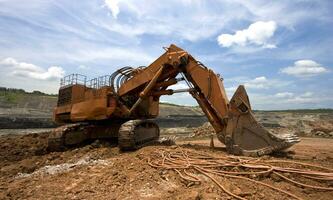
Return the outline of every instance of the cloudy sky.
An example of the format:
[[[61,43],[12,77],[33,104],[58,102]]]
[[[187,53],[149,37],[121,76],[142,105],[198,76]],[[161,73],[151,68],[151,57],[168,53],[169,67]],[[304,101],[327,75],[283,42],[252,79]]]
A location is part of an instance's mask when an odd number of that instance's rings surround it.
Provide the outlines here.
[[[120,67],[148,65],[164,51],[162,47],[174,43],[191,53],[195,58],[222,75],[229,98],[239,84],[244,84],[248,90],[254,109],[326,108],[333,108],[333,2],[328,0],[313,1],[307,0],[281,0],[272,2],[252,0],[219,0],[215,1],[187,0],[152,1],[140,0],[76,0],[0,0],[0,86],[22,88],[28,91],[37,90],[49,93],[57,93],[60,77],[66,74],[79,73],[93,77],[111,73]],[[162,100],[180,104],[192,105],[196,104],[187,93],[162,98]]]

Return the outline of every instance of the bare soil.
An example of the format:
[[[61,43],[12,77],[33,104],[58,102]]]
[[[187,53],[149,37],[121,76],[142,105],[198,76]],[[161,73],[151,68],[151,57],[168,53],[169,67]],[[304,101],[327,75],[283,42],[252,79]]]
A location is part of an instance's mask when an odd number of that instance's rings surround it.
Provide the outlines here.
[[[0,199],[233,199],[221,190],[211,180],[201,177],[204,181],[200,184],[195,184],[184,181],[174,170],[157,169],[148,165],[147,160],[156,150],[174,149],[178,146],[149,146],[133,152],[121,152],[114,144],[103,141],[97,141],[85,146],[69,149],[63,152],[49,152],[45,151],[48,132],[39,134],[17,135],[8,135],[0,136]],[[321,138],[302,138],[301,142],[293,146],[288,153],[265,157],[265,159],[277,159],[310,163],[327,167],[333,169],[333,140]],[[288,199],[291,198],[265,187],[255,185],[246,181],[225,178],[219,180],[223,186],[247,199]],[[294,194],[304,199],[333,199],[333,191],[323,191],[299,187],[285,181],[280,180],[273,176],[268,176],[259,181],[271,184],[279,188]],[[195,139],[176,141],[180,148],[213,155],[227,155],[224,146],[215,139],[215,149],[209,147],[210,139]],[[333,186],[333,183],[329,183],[324,186]]]

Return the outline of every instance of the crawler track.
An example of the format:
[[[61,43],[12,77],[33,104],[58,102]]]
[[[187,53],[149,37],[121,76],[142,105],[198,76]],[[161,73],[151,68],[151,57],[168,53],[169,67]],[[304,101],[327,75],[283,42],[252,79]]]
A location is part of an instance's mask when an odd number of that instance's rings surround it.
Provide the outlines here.
[[[138,149],[158,139],[159,137],[159,129],[158,125],[151,121],[147,120],[130,120],[122,125],[119,130],[118,143],[119,146],[121,150],[133,150]]]
[[[74,124],[64,125],[53,130],[51,134],[49,135],[47,149],[50,151],[60,151],[64,150],[67,146],[81,143],[85,140],[89,138],[85,130],[88,124],[84,123],[78,123]]]
[[[123,150],[133,150],[138,149],[158,139],[159,137],[159,129],[158,125],[151,121],[147,120],[130,120],[121,125],[118,134],[118,141],[119,147]],[[49,135],[48,142],[48,147],[47,147],[49,151],[63,151],[67,147],[80,144],[89,139],[99,137],[92,137],[93,133],[97,131],[99,133],[107,130],[108,126],[98,126],[90,124],[84,123],[78,123],[76,124],[71,124],[62,126],[57,128]]]

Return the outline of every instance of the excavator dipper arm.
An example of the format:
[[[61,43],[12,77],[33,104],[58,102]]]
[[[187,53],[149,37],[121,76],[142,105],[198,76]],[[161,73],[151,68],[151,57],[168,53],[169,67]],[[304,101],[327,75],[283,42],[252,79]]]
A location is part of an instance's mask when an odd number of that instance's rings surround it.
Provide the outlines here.
[[[138,93],[136,102],[129,109],[129,116],[144,99],[152,97],[157,99],[162,95],[169,95],[180,91],[167,90],[168,86],[175,84],[180,80],[185,80],[189,87],[188,91],[196,100],[215,130],[218,138],[221,142],[225,144],[228,152],[236,155],[259,156],[288,148],[299,141],[298,136],[291,134],[282,136],[273,134],[268,131],[257,122],[252,111],[249,99],[244,86],[240,85],[229,102],[224,88],[222,78],[196,60],[184,50],[174,45],[170,45],[164,54],[147,67],[137,72],[130,78],[122,84],[118,91],[119,97],[125,96],[129,94]],[[176,79],[179,74],[184,78]]]

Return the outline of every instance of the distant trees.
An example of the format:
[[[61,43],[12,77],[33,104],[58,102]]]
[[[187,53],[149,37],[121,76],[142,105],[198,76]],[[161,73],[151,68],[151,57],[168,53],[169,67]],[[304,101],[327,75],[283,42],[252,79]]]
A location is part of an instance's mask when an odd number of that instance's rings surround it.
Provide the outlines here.
[[[56,96],[56,94],[47,94],[37,90],[35,90],[32,92],[26,92],[26,91],[22,89],[12,88],[0,87],[0,93],[1,95],[12,94],[27,94],[41,96]]]
[[[26,92],[25,90],[21,89],[12,88],[0,87],[0,91],[2,94],[5,93],[3,94],[10,93],[25,94]]]

